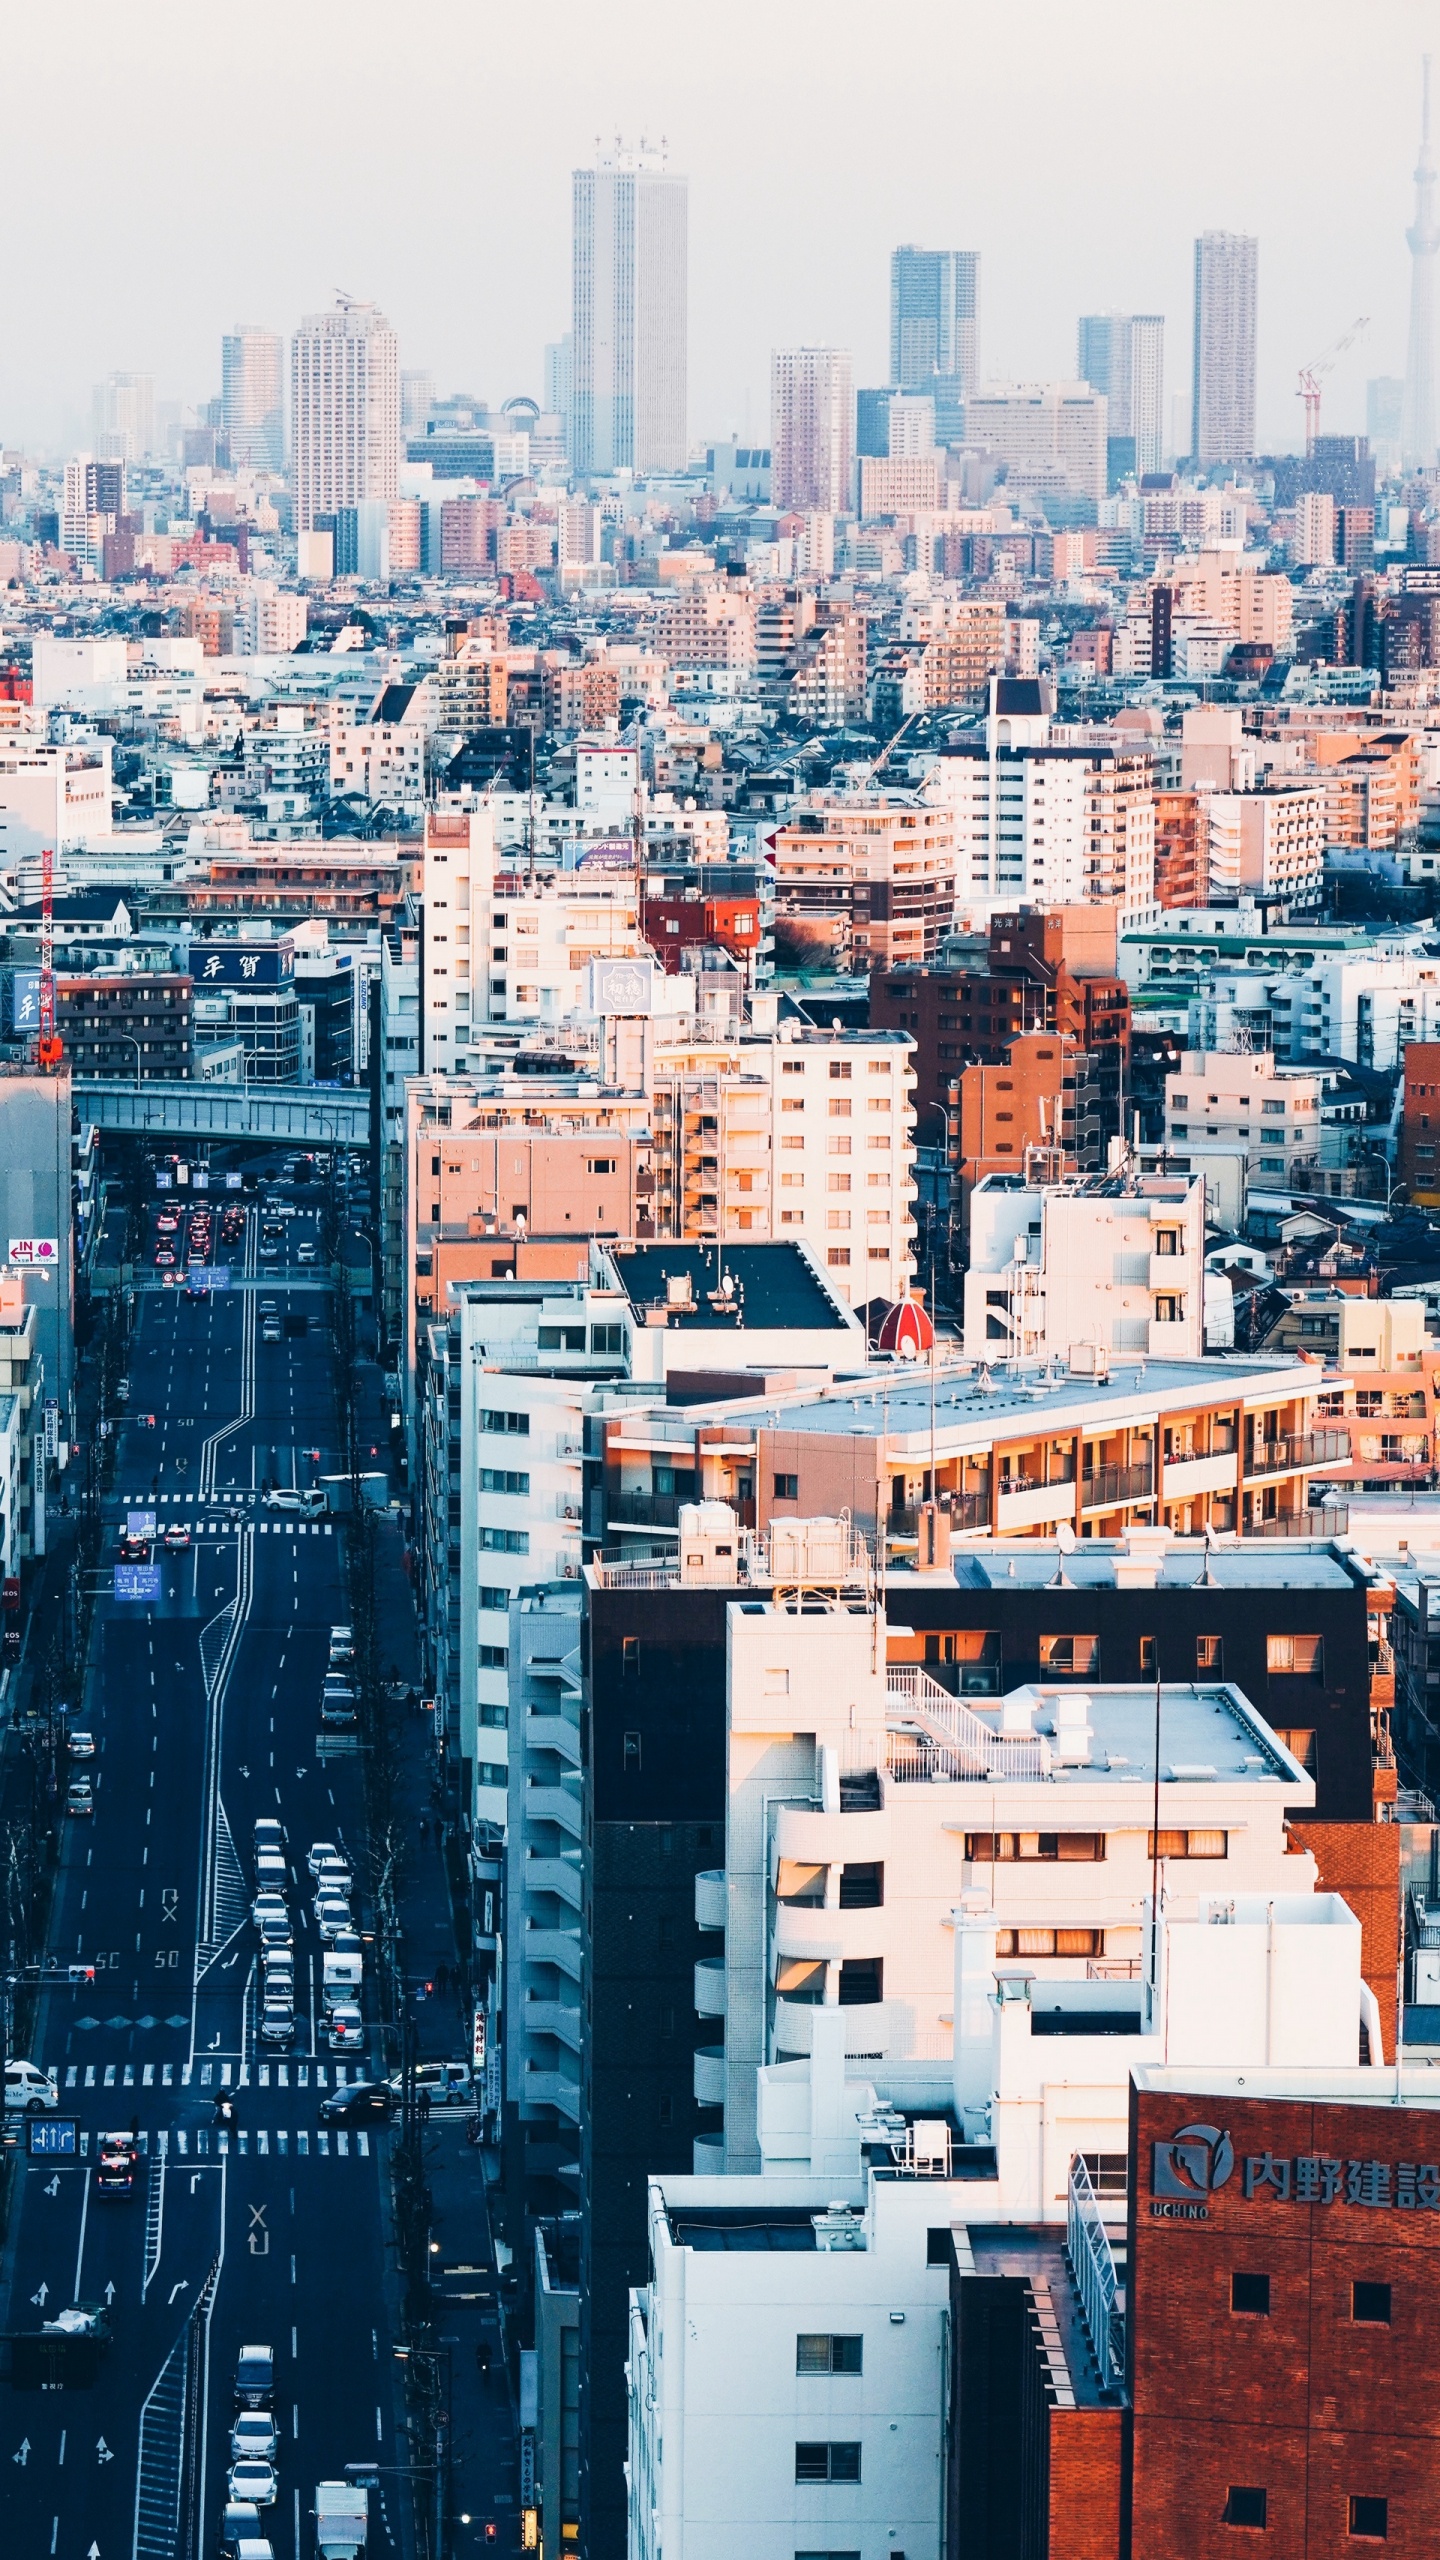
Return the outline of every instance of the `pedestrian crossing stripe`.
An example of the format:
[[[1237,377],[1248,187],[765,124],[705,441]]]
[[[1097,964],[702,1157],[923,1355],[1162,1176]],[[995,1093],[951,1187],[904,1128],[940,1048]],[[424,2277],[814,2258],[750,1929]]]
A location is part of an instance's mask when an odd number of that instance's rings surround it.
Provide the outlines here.
[[[195,2085],[208,2089],[259,2087],[328,2089],[332,2083],[338,2090],[352,2082],[379,2076],[364,2063],[328,2062],[309,2057],[241,2064],[201,2064]],[[65,2067],[65,2088],[134,2087],[134,2064],[70,2064]],[[144,2064],[142,2086],[152,2087],[157,2069],[161,2088],[177,2086],[192,2086],[192,2065]]]
[[[357,2157],[369,2157],[371,2137],[364,2129],[325,2128],[235,2128],[183,2127],[137,2128],[135,2138],[140,2156],[162,2161],[238,2157],[314,2158],[349,2157],[352,2138]],[[91,2157],[91,2129],[82,2128],[79,2138],[80,2158]]]

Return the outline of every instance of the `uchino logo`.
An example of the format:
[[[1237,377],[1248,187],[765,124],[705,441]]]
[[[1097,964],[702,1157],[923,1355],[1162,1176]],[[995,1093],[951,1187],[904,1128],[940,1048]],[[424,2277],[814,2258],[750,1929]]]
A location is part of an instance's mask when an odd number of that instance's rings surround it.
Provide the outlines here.
[[[1152,2216],[1158,2218],[1201,2220],[1210,2218],[1207,2199],[1225,2185],[1234,2171],[1234,2150],[1228,2133],[1208,2124],[1191,2124],[1181,2128],[1173,2138],[1152,2144]]]

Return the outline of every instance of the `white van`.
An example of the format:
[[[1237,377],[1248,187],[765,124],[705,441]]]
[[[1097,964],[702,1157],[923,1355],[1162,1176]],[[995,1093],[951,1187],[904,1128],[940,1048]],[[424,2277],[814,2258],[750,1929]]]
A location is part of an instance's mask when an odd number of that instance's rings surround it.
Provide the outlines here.
[[[359,2000],[363,1978],[363,1960],[361,1954],[339,1953],[328,1947],[324,1950],[322,1993],[324,2006],[327,2010],[340,2003]]]
[[[267,1491],[263,1497],[264,1506],[272,1510],[301,1514],[307,1517],[315,1517],[327,1514],[329,1507],[328,1496],[322,1487],[305,1488],[277,1487]]]
[[[58,2105],[58,2091],[55,2076],[45,2074],[32,2061],[16,2058],[5,2063],[4,2103],[6,2111],[20,2110],[30,2113],[55,2110]]]

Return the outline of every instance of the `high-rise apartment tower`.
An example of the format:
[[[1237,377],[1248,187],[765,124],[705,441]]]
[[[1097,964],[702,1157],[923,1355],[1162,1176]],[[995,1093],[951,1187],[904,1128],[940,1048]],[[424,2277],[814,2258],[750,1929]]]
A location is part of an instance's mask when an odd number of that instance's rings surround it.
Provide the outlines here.
[[[397,339],[391,325],[375,306],[340,296],[333,311],[310,315],[301,324],[292,343],[292,428],[296,531],[309,532],[319,517],[398,495],[401,444]]]
[[[978,251],[934,251],[905,244],[891,253],[890,380],[895,387],[928,389],[933,375],[957,379],[962,398],[973,392],[979,380],[979,313],[980,261]]]
[[[1247,458],[1255,448],[1258,241],[1252,236],[1207,231],[1195,242],[1191,459],[1202,465]]]
[[[1108,432],[1115,472],[1127,466],[1138,473],[1159,471],[1163,457],[1163,380],[1164,316],[1110,312],[1083,316],[1078,323],[1078,375],[1108,400]],[[1132,445],[1128,456],[1116,446]]]
[[[572,287],[572,461],[578,474],[604,474],[624,467],[643,473],[680,467],[688,450],[688,180],[669,171],[664,150],[617,146],[573,174]]]
[[[283,341],[277,333],[243,324],[222,340],[222,422],[227,433],[232,467],[278,471],[284,468]]]
[[[831,348],[803,348],[777,351],[773,356],[771,404],[772,494],[776,507],[833,515],[847,512],[852,502],[855,412],[852,357],[848,351]]]

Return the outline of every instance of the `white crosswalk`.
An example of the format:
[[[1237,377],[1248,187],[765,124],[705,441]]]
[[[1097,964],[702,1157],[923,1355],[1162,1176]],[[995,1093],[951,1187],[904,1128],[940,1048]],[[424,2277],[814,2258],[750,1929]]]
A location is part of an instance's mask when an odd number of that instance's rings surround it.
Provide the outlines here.
[[[362,2128],[289,2126],[227,2129],[203,2125],[195,2127],[138,2128],[136,2138],[141,2156],[171,2161],[253,2157],[325,2161],[370,2156],[370,2133]],[[79,2137],[80,2158],[88,2159],[93,2151],[91,2130],[82,2128]]]
[[[99,2062],[66,2065],[64,2077],[65,2090],[104,2088],[195,2088],[214,2092],[223,2088],[334,2089],[379,2075],[359,2056],[349,2063],[307,2058],[234,2062],[173,2063]]]

